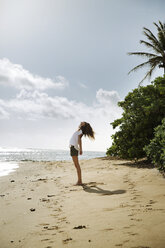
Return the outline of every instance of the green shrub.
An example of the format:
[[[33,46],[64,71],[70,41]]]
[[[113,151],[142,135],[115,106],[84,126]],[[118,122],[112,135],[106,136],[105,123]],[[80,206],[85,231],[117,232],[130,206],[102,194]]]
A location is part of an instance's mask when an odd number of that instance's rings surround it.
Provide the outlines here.
[[[149,145],[150,141],[154,136],[154,128],[161,124],[162,119],[165,117],[165,76],[156,78],[154,82],[150,85],[145,86],[141,86],[128,93],[124,100],[118,103],[118,104],[123,110],[122,118],[116,120],[111,124],[114,128],[118,127],[118,130],[112,137],[113,142],[111,147],[108,149],[106,154],[112,156],[118,156],[122,158],[129,159],[138,159],[146,156],[144,149],[145,145]]]
[[[159,167],[159,169],[165,171],[165,117],[162,121],[162,124],[155,128],[154,137],[151,141],[149,145],[145,146],[144,151],[146,152],[148,159],[149,159],[153,162],[152,163]]]

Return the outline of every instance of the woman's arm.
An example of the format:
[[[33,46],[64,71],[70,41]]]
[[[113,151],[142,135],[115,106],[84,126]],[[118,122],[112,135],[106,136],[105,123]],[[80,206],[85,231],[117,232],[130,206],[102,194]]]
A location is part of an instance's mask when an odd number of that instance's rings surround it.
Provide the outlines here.
[[[83,134],[79,135],[78,136],[78,142],[80,151],[80,155],[82,155],[83,151],[82,150],[82,143],[81,139],[83,135]]]

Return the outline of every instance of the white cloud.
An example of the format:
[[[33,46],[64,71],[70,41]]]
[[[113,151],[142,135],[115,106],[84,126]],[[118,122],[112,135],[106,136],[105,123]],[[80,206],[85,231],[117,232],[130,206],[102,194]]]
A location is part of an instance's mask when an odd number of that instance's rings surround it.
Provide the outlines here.
[[[22,117],[28,119],[51,118],[58,119],[56,118],[69,119],[76,119],[81,117],[79,116],[87,116],[91,114],[92,110],[84,104],[80,102],[70,101],[66,98],[57,96],[53,97],[49,97],[47,93],[40,92],[36,90],[37,91],[30,92],[32,91],[21,90],[21,92],[13,99],[0,101],[0,107],[6,109],[6,111],[10,112],[13,116],[21,118]]]
[[[35,90],[35,89],[39,90],[43,90],[51,88],[58,89],[63,89],[68,86],[69,82],[62,76],[58,76],[53,80],[49,78],[44,78],[40,76],[36,75],[34,75],[27,70],[26,70],[21,66],[23,65],[15,64],[11,63],[7,58],[4,58],[0,60],[0,84],[3,85],[13,87],[18,89]]]
[[[99,89],[96,93],[96,98],[100,104],[105,105],[113,105],[113,106],[117,105],[117,102],[121,100],[120,99],[118,92],[114,91],[108,91],[101,89]]]
[[[3,111],[8,112],[12,115],[16,117],[30,119],[49,118],[58,119],[56,118],[66,119],[87,120],[100,118],[100,120],[106,118],[113,119],[120,111],[119,107],[114,103],[117,103],[117,98],[119,98],[117,92],[106,91],[101,89],[99,89],[96,94],[96,98],[97,102],[93,105],[89,106],[81,102],[77,102],[72,100],[69,100],[65,97],[58,97],[60,96],[51,97],[46,93],[37,91],[37,90],[33,91],[21,90],[19,94],[14,99],[6,100],[0,100],[0,107],[4,109]]]

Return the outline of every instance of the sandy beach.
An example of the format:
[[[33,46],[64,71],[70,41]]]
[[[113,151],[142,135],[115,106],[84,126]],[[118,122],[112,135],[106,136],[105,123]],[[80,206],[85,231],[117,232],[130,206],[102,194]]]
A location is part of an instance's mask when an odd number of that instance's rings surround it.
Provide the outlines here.
[[[72,162],[22,162],[17,170],[8,175],[0,178],[0,248],[8,248],[12,247],[25,248],[54,248],[58,247],[79,248],[111,248],[115,247],[142,248],[165,248],[165,178],[161,175],[157,169],[131,167],[127,161],[117,160],[111,160],[104,158],[96,158],[98,159],[85,160],[80,162],[81,164],[84,186],[74,186],[76,179],[76,172]]]

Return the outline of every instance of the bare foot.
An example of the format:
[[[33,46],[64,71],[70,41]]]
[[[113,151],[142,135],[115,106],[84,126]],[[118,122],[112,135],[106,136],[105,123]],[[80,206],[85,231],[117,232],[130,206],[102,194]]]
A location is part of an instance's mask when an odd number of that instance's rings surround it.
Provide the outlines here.
[[[77,183],[73,185],[75,186],[82,186],[84,184],[81,182],[77,182]]]

